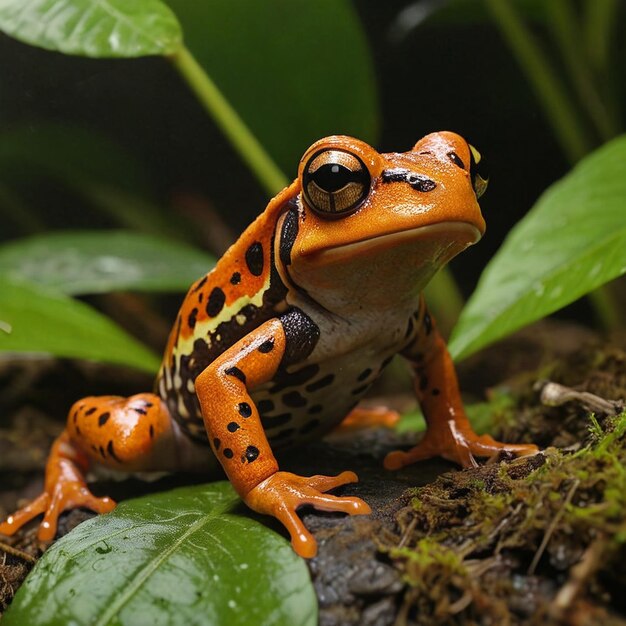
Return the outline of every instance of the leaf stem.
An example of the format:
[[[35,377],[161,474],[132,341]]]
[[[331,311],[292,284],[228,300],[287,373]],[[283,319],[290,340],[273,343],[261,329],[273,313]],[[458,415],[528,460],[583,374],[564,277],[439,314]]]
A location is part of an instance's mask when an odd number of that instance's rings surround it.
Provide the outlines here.
[[[589,293],[587,297],[589,298],[597,319],[605,330],[610,331],[618,330],[624,326],[618,303],[611,289],[611,283],[609,283],[597,288]]]
[[[249,167],[265,190],[272,196],[289,183],[286,177],[223,95],[215,84],[186,47],[182,45],[176,52],[168,57],[193,91],[205,109],[212,117],[233,145],[242,159]]]
[[[429,306],[437,320],[437,323],[440,331],[446,338],[458,320],[464,305],[464,299],[455,280],[449,267],[443,267],[434,277],[424,290],[424,294]]]
[[[603,72],[607,70],[610,56],[609,51],[611,38],[610,34],[616,24],[615,15],[618,5],[617,0],[587,0],[584,6],[585,10],[583,23],[585,27],[584,32],[585,37],[584,41],[588,56],[597,71]]]
[[[601,138],[606,141],[615,136],[618,131],[607,108],[601,98],[592,77],[580,43],[582,35],[571,5],[567,0],[552,0],[545,5],[550,17],[549,23],[574,86],[577,91],[581,104],[585,107]]]
[[[619,21],[617,14],[620,8],[623,12],[623,4],[621,5],[615,0],[587,0],[583,6],[582,24],[586,56],[592,69],[601,79],[600,88],[604,98],[604,103],[608,110],[610,119],[619,133],[621,129],[618,101],[613,87],[616,83],[611,77],[611,43],[615,34],[615,28]]]
[[[508,43],[513,53],[536,93],[566,155],[571,162],[576,162],[590,150],[590,144],[576,111],[570,102],[564,87],[538,44],[526,27],[509,0],[484,0],[495,21]]]

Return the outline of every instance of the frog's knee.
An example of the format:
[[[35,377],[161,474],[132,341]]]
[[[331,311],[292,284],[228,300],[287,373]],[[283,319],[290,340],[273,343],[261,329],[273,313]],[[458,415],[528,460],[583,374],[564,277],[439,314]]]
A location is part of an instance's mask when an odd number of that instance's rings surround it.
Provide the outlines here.
[[[115,468],[122,468],[126,470],[141,470],[152,464],[159,451],[171,437],[171,420],[165,404],[155,394],[139,394],[128,398],[114,396],[88,397],[74,404],[69,413],[67,426],[70,437],[89,457],[102,464]]]

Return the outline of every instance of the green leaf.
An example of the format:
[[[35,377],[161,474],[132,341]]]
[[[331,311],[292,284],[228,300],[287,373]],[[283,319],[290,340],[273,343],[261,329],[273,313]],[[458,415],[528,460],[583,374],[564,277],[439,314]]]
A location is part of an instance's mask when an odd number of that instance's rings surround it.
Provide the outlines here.
[[[69,124],[39,122],[13,127],[0,133],[0,168],[4,171],[12,168],[18,172],[30,174],[33,170],[38,174],[44,173],[70,183],[77,179],[81,181],[105,181],[110,185],[143,195],[148,195],[153,185],[144,163],[134,154],[129,146],[121,146],[96,130]]]
[[[53,545],[43,556],[20,589],[3,620],[3,626],[64,626],[68,624],[98,626],[180,625],[209,626],[221,625],[310,626],[317,624],[316,599],[305,562],[295,555],[287,540],[245,513],[236,494],[228,482],[185,488],[121,503],[113,513],[88,520]]]
[[[3,180],[23,186],[36,185],[32,178],[38,176],[49,177],[62,183],[85,199],[90,205],[112,216],[122,225],[146,232],[171,235],[181,231],[181,222],[176,216],[156,205],[151,198],[153,185],[143,163],[127,148],[119,145],[97,132],[70,125],[46,124],[24,126],[0,134],[0,168]],[[18,206],[21,200],[0,188],[0,211],[10,219]]]
[[[301,154],[312,142],[326,135],[338,133],[351,134],[371,143],[377,139],[378,116],[374,70],[366,38],[352,4],[347,0],[263,0],[213,0],[209,2],[191,2],[187,0],[166,0],[183,26],[187,46],[227,99],[285,173],[294,176]]]
[[[0,30],[28,44],[68,54],[92,57],[138,57],[150,55],[166,55],[175,51],[180,45],[182,36],[179,23],[168,7],[159,0],[0,0]]]
[[[91,294],[119,290],[164,291],[186,291],[195,280],[210,270],[215,262],[214,258],[187,245],[156,237],[126,231],[90,232],[81,231],[72,233],[54,233],[36,236],[9,243],[0,247],[0,275],[16,280],[27,281],[52,288],[67,294]]]
[[[626,272],[626,134],[603,146],[579,163],[570,173],[547,190],[523,220],[515,226],[496,255],[485,270],[454,331],[449,348],[455,358],[464,357],[508,334],[559,309],[610,280]]]
[[[21,284],[0,276],[0,320],[10,328],[10,333],[0,333],[0,353],[22,353],[51,354],[59,356],[90,359],[128,365],[150,372],[155,372],[159,365],[159,359],[143,345],[128,335],[107,318],[83,303],[27,283]]]

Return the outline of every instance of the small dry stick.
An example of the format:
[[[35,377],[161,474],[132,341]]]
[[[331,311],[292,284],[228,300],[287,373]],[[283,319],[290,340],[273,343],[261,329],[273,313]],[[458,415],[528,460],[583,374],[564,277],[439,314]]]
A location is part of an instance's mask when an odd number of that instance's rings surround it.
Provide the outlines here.
[[[597,414],[610,415],[615,415],[621,412],[624,408],[624,402],[620,400],[614,401],[605,399],[589,392],[581,392],[571,388],[549,381],[538,381],[535,386],[535,390],[540,391],[540,401],[546,406],[560,406],[568,402],[576,402],[583,406],[586,410]]]
[[[536,568],[548,544],[550,539],[556,528],[567,507],[571,501],[574,494],[580,482],[577,478],[570,488],[561,507],[554,517],[546,531],[539,547],[533,558],[527,572],[529,576],[534,574]]]
[[[21,559],[29,563],[34,564],[37,562],[37,559],[31,555],[23,551],[8,545],[0,541],[0,551],[4,551],[6,553]]]
[[[606,542],[606,538],[601,538],[592,543],[587,549],[580,560],[571,570],[570,576],[565,584],[561,587],[554,600],[550,609],[550,613],[553,618],[560,620],[579,594],[582,588],[593,574],[600,567],[605,550]]]
[[[405,546],[409,540],[412,533],[417,523],[417,517],[414,517],[405,529],[401,539],[396,548],[401,548]]]

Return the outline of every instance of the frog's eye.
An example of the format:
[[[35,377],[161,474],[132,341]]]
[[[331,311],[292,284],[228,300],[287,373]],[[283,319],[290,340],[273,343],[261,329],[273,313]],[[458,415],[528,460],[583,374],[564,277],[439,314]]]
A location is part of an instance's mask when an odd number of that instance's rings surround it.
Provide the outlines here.
[[[478,150],[470,144],[468,144],[470,151],[470,168],[469,172],[473,187],[477,198],[480,198],[486,190],[489,180],[484,168],[484,163]]]
[[[308,205],[315,211],[325,217],[340,217],[357,209],[367,196],[370,190],[371,178],[369,171],[361,159],[352,153],[336,149],[324,149],[312,155],[304,167],[302,177],[303,194]]]

